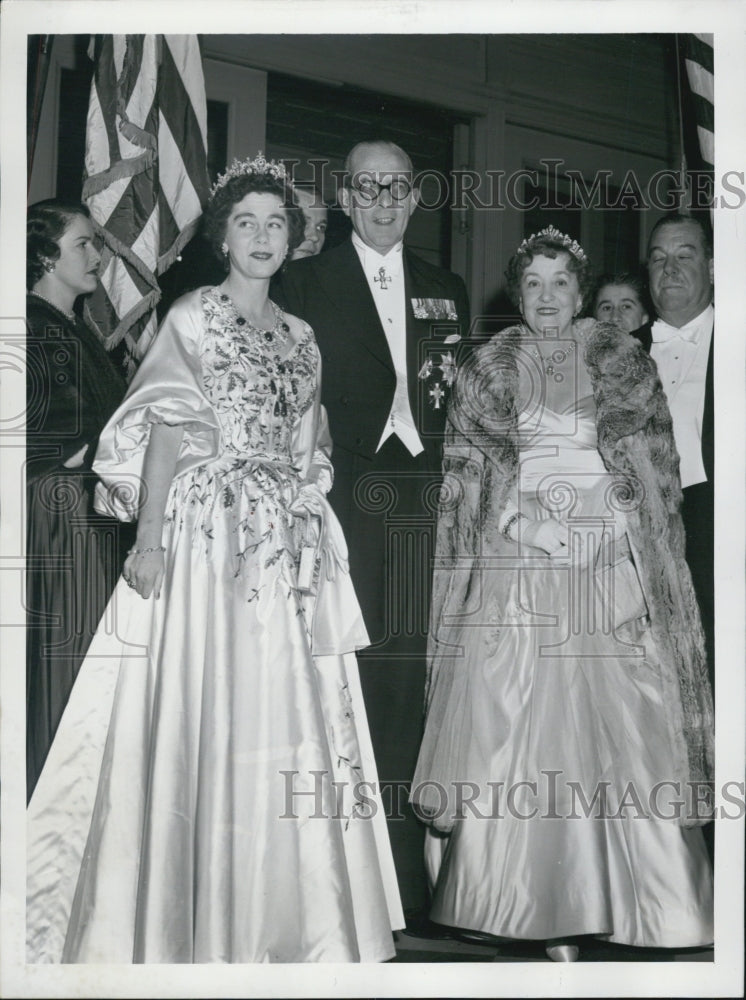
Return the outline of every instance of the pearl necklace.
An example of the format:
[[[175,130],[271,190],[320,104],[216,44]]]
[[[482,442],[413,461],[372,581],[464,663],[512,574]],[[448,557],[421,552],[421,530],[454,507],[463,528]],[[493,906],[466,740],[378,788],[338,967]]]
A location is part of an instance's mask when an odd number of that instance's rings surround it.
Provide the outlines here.
[[[30,294],[35,297],[43,301],[67,318],[71,322],[75,320],[75,313],[70,311],[70,314],[43,295],[35,291],[30,292]]]

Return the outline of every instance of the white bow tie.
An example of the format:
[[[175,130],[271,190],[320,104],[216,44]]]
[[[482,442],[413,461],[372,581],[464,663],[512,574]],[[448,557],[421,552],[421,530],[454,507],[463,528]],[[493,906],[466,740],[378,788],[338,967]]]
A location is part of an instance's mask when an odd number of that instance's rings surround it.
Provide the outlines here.
[[[697,325],[692,326],[686,325],[681,328],[674,327],[662,320],[656,320],[653,324],[651,330],[652,341],[656,343],[663,343],[677,338],[691,343],[695,343],[699,340],[700,332],[700,327]]]

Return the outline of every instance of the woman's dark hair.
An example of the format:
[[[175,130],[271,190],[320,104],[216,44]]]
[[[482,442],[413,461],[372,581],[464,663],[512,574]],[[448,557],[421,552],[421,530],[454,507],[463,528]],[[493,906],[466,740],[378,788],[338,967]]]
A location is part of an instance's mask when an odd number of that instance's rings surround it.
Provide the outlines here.
[[[555,259],[560,252],[568,255],[568,270],[576,276],[584,306],[594,282],[593,270],[586,256],[579,258],[562,239],[540,234],[524,242],[519,249],[511,258],[505,273],[507,281],[507,293],[511,301],[517,308],[520,304],[520,286],[523,273],[536,256],[540,256]]]
[[[304,238],[305,220],[301,209],[295,203],[291,188],[281,180],[268,173],[247,173],[231,178],[227,183],[217,190],[207,206],[204,219],[204,234],[217,258],[222,261],[224,257],[220,248],[225,238],[227,221],[234,206],[249,194],[253,193],[277,195],[283,203],[288,221],[288,259],[294,249],[302,243]]]
[[[30,206],[27,212],[26,281],[27,290],[31,290],[46,272],[45,264],[59,260],[60,255],[59,240],[76,216],[90,217],[90,211],[85,204],[57,199],[47,199]]]
[[[639,275],[629,272],[602,274],[596,282],[593,293],[589,304],[588,315],[593,316],[597,307],[599,295],[605,287],[613,286],[614,287],[627,286],[633,289],[644,311],[650,312],[648,298],[643,280]]]

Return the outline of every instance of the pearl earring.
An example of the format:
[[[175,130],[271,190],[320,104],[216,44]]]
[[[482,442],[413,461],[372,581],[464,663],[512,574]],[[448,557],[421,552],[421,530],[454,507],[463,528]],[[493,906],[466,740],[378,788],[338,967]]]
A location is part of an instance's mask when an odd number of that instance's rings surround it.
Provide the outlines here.
[[[55,269],[55,263],[47,258],[43,258],[42,262],[44,269],[47,273],[52,273]]]
[[[221,248],[221,252],[222,252],[224,256],[228,256],[229,252],[228,244],[224,241],[222,244]]]

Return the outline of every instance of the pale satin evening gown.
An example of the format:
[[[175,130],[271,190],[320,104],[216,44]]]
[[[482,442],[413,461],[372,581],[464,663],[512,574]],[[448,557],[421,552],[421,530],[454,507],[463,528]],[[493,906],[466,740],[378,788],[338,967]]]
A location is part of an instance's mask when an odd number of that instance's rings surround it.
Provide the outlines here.
[[[210,288],[187,295],[172,308],[128,395],[102,435],[95,469],[110,488],[105,502],[125,517],[136,510],[144,449],[153,421],[184,425],[184,438],[167,504],[163,534],[167,573],[160,598],[143,601],[121,578],[81,671],[28,812],[27,954],[29,962],[227,962],[382,961],[394,956],[392,929],[404,925],[354,654],[368,641],[344,560],[333,559],[326,540],[339,529],[324,499],[327,526],[320,540],[316,596],[298,589],[298,553],[319,531],[288,509],[309,474],[329,486],[329,439],[319,397],[319,353],[309,327],[285,357],[273,338],[247,329],[227,297]]]
[[[436,922],[518,939],[549,939],[588,934],[633,946],[682,947],[708,945],[713,941],[712,874],[701,829],[681,827],[673,818],[677,809],[675,791],[659,784],[677,774],[666,735],[665,712],[645,601],[624,527],[624,506],[630,499],[607,472],[596,447],[595,403],[587,385],[557,413],[543,404],[523,409],[519,416],[520,450],[518,507],[530,517],[571,516],[578,529],[606,537],[593,572],[553,562],[537,550],[506,544],[483,573],[460,620],[446,627],[441,638],[464,656],[444,705],[435,689],[430,712],[442,721],[443,746],[467,745],[463,776],[465,783],[462,799],[473,799],[445,838],[431,838],[431,874],[435,883],[430,917]],[[592,802],[595,793],[605,796],[606,819]],[[428,776],[427,768],[415,774],[414,784]]]

